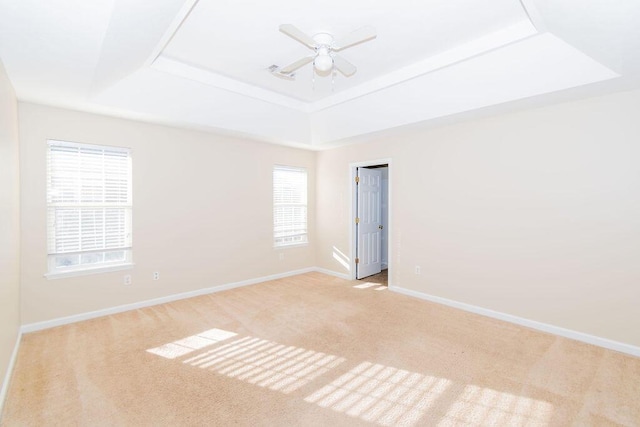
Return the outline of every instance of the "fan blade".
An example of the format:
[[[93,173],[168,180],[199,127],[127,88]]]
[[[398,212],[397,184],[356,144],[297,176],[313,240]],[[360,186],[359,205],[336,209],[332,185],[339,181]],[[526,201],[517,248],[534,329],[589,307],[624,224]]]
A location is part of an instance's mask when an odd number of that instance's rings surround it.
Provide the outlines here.
[[[365,26],[348,34],[343,38],[335,43],[332,47],[334,51],[339,51],[353,46],[373,39],[377,37],[376,31],[374,27],[369,26]]]
[[[313,61],[315,57],[314,55],[306,57],[305,57],[298,60],[280,69],[279,72],[285,74],[289,74],[293,72],[307,64]]]
[[[300,30],[292,24],[284,24],[279,26],[279,30],[290,37],[299,42],[303,44],[311,49],[315,49],[317,47],[317,43],[309,36]]]
[[[333,56],[334,64],[335,68],[342,73],[345,77],[349,77],[353,75],[358,69],[352,64],[339,55],[334,54]]]

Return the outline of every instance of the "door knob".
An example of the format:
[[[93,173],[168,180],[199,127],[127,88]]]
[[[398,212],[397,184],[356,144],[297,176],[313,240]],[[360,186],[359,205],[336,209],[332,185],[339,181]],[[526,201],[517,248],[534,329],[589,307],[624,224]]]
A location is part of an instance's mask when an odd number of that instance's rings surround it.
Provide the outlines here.
[[[381,231],[383,229],[383,225],[379,225],[378,227]]]

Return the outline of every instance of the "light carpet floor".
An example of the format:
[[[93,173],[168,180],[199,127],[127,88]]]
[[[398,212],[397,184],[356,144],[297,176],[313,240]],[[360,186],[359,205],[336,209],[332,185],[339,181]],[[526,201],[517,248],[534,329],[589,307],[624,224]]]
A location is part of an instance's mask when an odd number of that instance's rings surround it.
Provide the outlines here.
[[[394,293],[379,284],[338,279],[316,272],[68,325],[24,335],[3,413],[2,425],[165,426],[316,426],[401,425],[412,426],[503,425],[507,426],[640,425],[640,359]]]

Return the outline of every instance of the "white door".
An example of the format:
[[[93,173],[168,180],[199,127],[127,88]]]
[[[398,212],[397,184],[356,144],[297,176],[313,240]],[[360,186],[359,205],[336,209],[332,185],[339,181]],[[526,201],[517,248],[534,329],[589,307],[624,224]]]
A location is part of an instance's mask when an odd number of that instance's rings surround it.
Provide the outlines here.
[[[360,279],[381,272],[381,233],[382,229],[381,206],[381,171],[376,169],[357,168],[358,179],[357,190],[357,223],[356,227],[357,239],[356,255],[357,259],[356,270],[356,278]]]

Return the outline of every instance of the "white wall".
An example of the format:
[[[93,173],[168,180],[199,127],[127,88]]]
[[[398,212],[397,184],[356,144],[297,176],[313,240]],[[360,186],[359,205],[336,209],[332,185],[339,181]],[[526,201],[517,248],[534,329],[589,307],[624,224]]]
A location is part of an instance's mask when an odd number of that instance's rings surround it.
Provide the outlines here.
[[[20,305],[19,296],[20,240],[20,224],[18,152],[19,154],[17,106],[15,94],[1,62],[0,63],[0,381],[8,380],[8,369],[12,352],[15,346],[20,324],[19,309]],[[0,395],[0,409],[2,404]]]
[[[368,142],[320,152],[317,159],[317,198],[318,262],[321,267],[341,272],[347,272],[332,256],[337,250],[350,255],[349,224],[350,199],[348,163],[392,158],[391,207],[391,280],[393,285],[638,346],[640,341],[640,193],[640,91],[616,94],[433,129],[399,131],[392,137],[372,137]],[[414,275],[415,265],[421,266],[422,275]]]
[[[393,160],[391,245],[393,285],[639,346],[640,270],[640,122],[640,94],[637,90],[433,129],[399,131],[392,137],[373,138],[367,143],[324,151],[319,153],[29,104],[19,104],[20,126],[22,322],[26,324],[316,265],[336,271],[347,272],[333,256],[338,251],[350,256],[349,226],[350,198],[349,163],[386,158]],[[132,147],[134,161],[134,255],[133,286],[122,285],[123,272],[46,281],[45,154],[47,138]],[[274,162],[309,168],[311,245],[275,252],[271,240],[271,169]],[[0,132],[8,134],[11,160],[3,172],[15,167],[15,97],[2,94],[9,104]],[[2,206],[17,215],[17,203],[3,201]],[[152,271],[161,271],[161,281],[151,281]],[[10,219],[12,233],[17,233],[18,220]],[[422,267],[420,277],[413,274],[416,264]],[[15,327],[9,327],[10,340],[15,338]],[[10,187],[15,198],[17,183]],[[18,265],[16,256],[8,265]]]
[[[315,153],[291,148],[71,111],[25,103],[19,103],[22,215],[22,323],[27,324],[200,289],[315,266],[315,245],[275,251],[272,242],[272,170],[274,163],[306,167],[309,172],[310,241],[314,242]],[[107,273],[63,279],[48,280],[42,276],[46,273],[46,142],[48,138],[90,143],[131,147],[133,162],[133,255],[135,266],[132,271]],[[123,274],[132,273],[133,285],[123,285]],[[160,281],[152,281],[153,271],[160,271]],[[279,260],[279,252],[284,253],[284,260]]]

